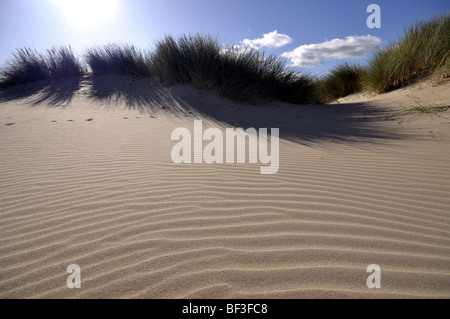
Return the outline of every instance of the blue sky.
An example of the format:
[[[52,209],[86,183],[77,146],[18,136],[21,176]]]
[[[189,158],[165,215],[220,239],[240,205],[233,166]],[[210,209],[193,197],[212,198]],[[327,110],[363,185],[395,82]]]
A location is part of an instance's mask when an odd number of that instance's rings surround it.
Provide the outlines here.
[[[0,63],[8,59],[16,48],[27,47],[43,50],[54,45],[71,45],[78,55],[88,46],[113,42],[134,44],[143,48],[149,47],[166,34],[176,35],[201,32],[216,35],[223,42],[242,46],[249,45],[283,57],[289,64],[295,63],[308,72],[319,75],[324,73],[337,64],[346,61],[364,63],[372,51],[380,45],[385,46],[402,34],[403,29],[417,19],[427,18],[438,13],[450,12],[450,0],[409,1],[399,0],[293,0],[289,1],[245,0],[40,0],[0,0]],[[369,29],[365,21],[369,15],[366,11],[367,6],[372,3],[381,6],[381,29]]]

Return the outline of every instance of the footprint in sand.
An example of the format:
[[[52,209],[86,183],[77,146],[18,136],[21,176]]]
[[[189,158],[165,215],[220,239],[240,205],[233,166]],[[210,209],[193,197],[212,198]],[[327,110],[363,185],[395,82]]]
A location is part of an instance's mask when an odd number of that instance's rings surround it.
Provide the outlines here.
[[[129,119],[126,117],[122,118],[125,119]]]
[[[69,122],[73,122],[73,120],[66,120]]]
[[[152,115],[148,117],[155,118],[156,118],[156,117]]]
[[[58,123],[57,122],[56,120],[54,120],[50,122],[54,123]]]
[[[9,123],[7,123],[4,125],[10,126],[16,124],[13,122]]]
[[[140,117],[135,117],[136,119],[140,119]]]
[[[92,118],[88,118],[90,119],[86,119],[86,121],[92,121],[94,119]]]

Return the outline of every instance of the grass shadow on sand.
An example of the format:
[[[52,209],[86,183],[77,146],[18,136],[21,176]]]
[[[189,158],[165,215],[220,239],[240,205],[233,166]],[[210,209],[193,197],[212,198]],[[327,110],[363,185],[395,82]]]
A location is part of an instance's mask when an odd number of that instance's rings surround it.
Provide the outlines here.
[[[89,98],[99,103],[105,107],[125,107],[131,110],[136,110],[142,114],[151,115],[163,112],[165,113],[178,115],[182,114],[186,114],[186,110],[190,107],[183,100],[172,94],[169,89],[154,83],[151,79],[135,77],[126,75],[122,76],[107,76],[97,76],[89,78],[90,89],[88,95]]]
[[[335,143],[346,142],[385,143],[387,139],[395,139],[402,138],[401,134],[393,130],[386,129],[385,122],[390,120],[388,111],[378,106],[359,103],[334,105],[292,105],[280,102],[273,102],[268,104],[246,105],[235,105],[229,102],[221,101],[220,105],[209,105],[205,103],[195,103],[191,104],[195,114],[223,124],[229,127],[241,127],[245,129],[249,127],[260,128],[280,128],[280,137],[298,143],[312,146],[321,141],[330,141]]]
[[[76,77],[72,78],[66,79],[60,82],[52,83],[46,86],[42,90],[33,102],[34,107],[35,106],[45,103],[49,105],[54,107],[63,106],[68,106],[72,100],[74,96],[82,87],[82,77]]]
[[[4,102],[12,100],[19,100],[31,97],[31,103],[34,107],[43,104],[54,107],[63,107],[69,105],[76,93],[78,93],[82,86],[83,77],[73,77],[71,78],[63,79],[59,81],[41,81],[19,85],[5,89],[0,92],[0,102]]]
[[[49,85],[49,82],[45,80],[46,81],[40,81],[13,86],[6,88],[0,88],[0,103],[9,101],[14,100],[21,100],[33,96],[39,92],[46,88],[45,87]]]
[[[94,102],[98,106],[108,108],[120,107],[138,111],[142,114],[172,117],[182,117],[196,119],[207,119],[226,127],[259,128],[279,128],[281,138],[307,145],[316,145],[319,141],[344,142],[356,142],[383,143],[390,139],[402,138],[401,134],[380,124],[390,120],[390,111],[379,106],[359,103],[324,105],[294,105],[276,101],[269,102],[259,101],[254,103],[242,104],[219,97],[214,92],[198,90],[189,85],[177,85],[169,87],[163,87],[147,79],[129,76],[100,76],[68,79],[53,85],[37,83],[25,90],[17,88],[10,88],[7,93],[1,95],[0,102],[24,97],[40,92],[31,98],[33,106],[44,105],[67,107],[76,93],[83,95]]]

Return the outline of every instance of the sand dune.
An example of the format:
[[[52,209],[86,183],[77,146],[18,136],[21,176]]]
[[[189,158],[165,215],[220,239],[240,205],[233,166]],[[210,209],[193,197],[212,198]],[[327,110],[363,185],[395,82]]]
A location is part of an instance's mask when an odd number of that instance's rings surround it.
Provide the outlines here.
[[[297,106],[278,102],[243,105],[188,86],[158,87],[147,82],[126,77],[106,77],[93,80],[87,78],[67,81],[55,87],[33,84],[8,90],[0,98],[0,221],[0,297],[5,298],[450,298],[450,110],[432,115],[398,115],[404,108],[416,106],[409,96],[415,96],[429,103],[450,103],[449,86],[409,88],[370,98],[351,96],[337,105]],[[193,128],[193,119],[202,119],[205,127],[280,127],[280,170],[274,175],[260,175],[260,164],[173,164],[170,155],[174,143],[169,136],[176,127]],[[74,263],[81,267],[82,289],[68,289],[66,267]],[[369,289],[366,284],[370,263],[381,267],[381,289]]]

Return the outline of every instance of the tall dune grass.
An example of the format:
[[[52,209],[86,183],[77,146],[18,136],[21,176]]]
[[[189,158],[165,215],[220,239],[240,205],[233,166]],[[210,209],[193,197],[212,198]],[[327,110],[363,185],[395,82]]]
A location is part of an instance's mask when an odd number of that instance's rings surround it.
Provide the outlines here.
[[[336,99],[362,90],[362,80],[365,75],[367,68],[357,64],[352,65],[345,63],[337,66],[327,75],[320,80],[318,86],[319,94],[323,102],[330,102]]]
[[[218,80],[220,84],[220,93],[225,96],[238,100],[244,100],[257,95],[261,90],[263,85],[262,78],[262,70],[264,61],[264,57],[256,50],[235,48],[231,46],[223,50],[220,55],[220,76]],[[271,65],[266,63],[266,67]]]
[[[448,69],[450,54],[450,14],[445,15],[438,15],[423,21],[418,21],[405,30],[403,37],[387,48],[375,54],[369,62],[368,72],[363,80],[364,87],[371,91],[382,93],[398,86],[406,81],[418,77],[422,77],[434,74],[444,77],[448,76]]]
[[[295,70],[287,66],[285,62],[276,56],[272,55],[267,56],[262,52],[248,48],[244,49],[240,48],[231,47],[221,50],[219,61],[220,61],[219,70],[217,81],[221,94],[224,96],[238,100],[246,100],[256,96],[265,99],[271,99],[275,98],[284,101],[294,103],[312,103],[314,94],[315,86],[314,80],[309,75],[301,74]]]
[[[82,75],[84,71],[79,60],[75,57],[73,52],[70,47],[53,47],[47,50],[46,53],[45,60],[50,74],[50,78],[55,79],[74,77]]]
[[[151,68],[158,79],[165,83],[191,83],[200,88],[217,88],[222,96],[237,100],[246,100],[256,97],[267,99],[275,98],[296,103],[310,102],[313,80],[306,76],[301,76],[296,72],[286,67],[285,62],[274,56],[266,56],[259,51],[248,49],[237,49],[231,46],[222,50],[217,39],[211,36],[199,34],[195,35],[185,35],[177,39],[168,36],[157,43],[155,52],[151,55]]]
[[[70,47],[54,48],[49,49],[43,54],[28,48],[21,48],[16,50],[13,54],[13,58],[6,62],[4,67],[0,69],[0,85],[4,87],[31,82],[33,81],[57,79],[67,77],[79,76],[84,72],[80,63],[73,53]]]
[[[22,48],[13,53],[13,58],[7,61],[5,65],[0,72],[1,82],[3,87],[45,79],[49,79],[50,77],[49,69],[46,63],[43,55],[34,50],[27,48]]]
[[[195,35],[184,35],[175,40],[172,36],[167,36],[156,44],[156,50],[150,55],[151,67],[156,77],[164,83],[192,83],[199,88],[212,88],[216,83],[219,61],[219,56],[220,46],[216,38],[209,35],[204,35],[199,34]]]
[[[92,47],[87,49],[84,56],[86,62],[94,74],[114,73],[119,74],[128,74],[140,76],[150,76],[151,72],[148,59],[143,51],[131,45],[108,44],[100,47]]]
[[[218,79],[220,86],[221,94],[225,96],[240,100],[244,100],[256,96],[266,99],[275,98],[285,101],[295,103],[312,103],[314,87],[315,83],[311,77],[307,75],[302,75],[287,66],[285,62],[273,55],[266,56],[263,52],[251,49],[243,49],[230,47],[221,51],[220,60],[220,76]]]

